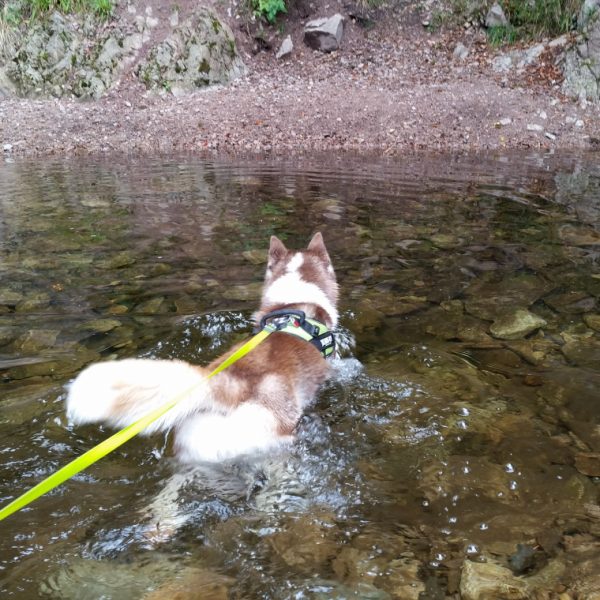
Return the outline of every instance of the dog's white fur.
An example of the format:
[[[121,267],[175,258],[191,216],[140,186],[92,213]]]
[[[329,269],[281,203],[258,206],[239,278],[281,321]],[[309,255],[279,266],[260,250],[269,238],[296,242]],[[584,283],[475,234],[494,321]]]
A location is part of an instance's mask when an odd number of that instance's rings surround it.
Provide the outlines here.
[[[275,333],[248,355],[209,381],[204,377],[230,353],[223,356],[204,369],[181,361],[127,359],[96,364],[85,369],[70,386],[67,402],[67,415],[74,424],[101,422],[117,428],[124,427],[183,393],[183,398],[177,405],[145,430],[146,434],[174,429],[175,447],[179,459],[188,462],[222,460],[257,451],[263,451],[293,440],[293,430],[304,409],[328,375],[329,368],[325,360],[315,348],[303,340],[285,334]],[[337,282],[321,234],[317,232],[304,252],[290,252],[278,238],[272,236],[261,306],[255,316],[257,320],[272,309],[290,308],[306,311],[307,316],[323,321],[331,329],[337,325]]]

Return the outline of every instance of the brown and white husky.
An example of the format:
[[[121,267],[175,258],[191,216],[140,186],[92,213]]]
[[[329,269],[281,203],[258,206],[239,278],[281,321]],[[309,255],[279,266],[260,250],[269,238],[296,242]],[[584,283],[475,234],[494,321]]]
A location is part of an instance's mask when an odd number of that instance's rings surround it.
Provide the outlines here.
[[[99,363],[86,368],[71,384],[67,400],[67,415],[76,424],[99,422],[121,429],[193,387],[193,391],[168,412],[145,430],[146,434],[174,429],[174,450],[183,462],[218,461],[272,448],[292,440],[295,428],[305,408],[329,374],[329,363],[314,345],[294,335],[276,331],[246,356],[213,378],[206,380],[205,376],[233,352],[235,348],[204,368],[179,361],[140,359],[129,359]],[[336,326],[338,289],[334,271],[321,234],[316,233],[304,251],[290,251],[275,235],[271,238],[261,306],[255,314],[257,323],[267,314],[276,310],[298,310],[332,330]]]

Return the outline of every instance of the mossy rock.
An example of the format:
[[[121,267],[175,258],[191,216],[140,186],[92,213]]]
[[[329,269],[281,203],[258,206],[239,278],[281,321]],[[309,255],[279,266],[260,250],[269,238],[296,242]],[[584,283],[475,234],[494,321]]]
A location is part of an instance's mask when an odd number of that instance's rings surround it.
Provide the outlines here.
[[[208,8],[201,7],[179,25],[170,36],[149,51],[147,58],[137,66],[136,74],[148,88],[172,91],[176,94],[213,84],[223,84],[244,74],[246,69],[236,50],[233,34],[229,28]]]

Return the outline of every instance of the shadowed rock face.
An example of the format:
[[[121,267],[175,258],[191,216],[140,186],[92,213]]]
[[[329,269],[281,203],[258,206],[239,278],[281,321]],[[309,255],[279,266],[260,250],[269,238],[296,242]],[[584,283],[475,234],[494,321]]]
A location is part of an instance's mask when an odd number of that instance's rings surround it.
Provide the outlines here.
[[[233,35],[210,9],[198,8],[194,13],[180,23],[178,19],[171,19],[165,37],[157,35],[159,20],[148,13],[143,16],[127,14],[106,25],[99,24],[90,17],[64,16],[56,12],[46,21],[35,25],[26,31],[20,42],[5,50],[4,65],[0,57],[0,96],[52,97],[74,96],[80,98],[99,98],[118,83],[124,73],[134,66],[135,72],[148,87],[167,90],[190,89],[216,83],[225,83],[245,72],[245,67],[238,55]]]
[[[199,8],[194,14],[185,20],[162,42],[151,49],[146,59],[140,63],[136,71],[139,78],[150,88],[159,87],[176,90],[189,90],[217,83],[225,83],[245,73],[245,67],[237,53],[233,32],[212,12],[206,8]]]
[[[304,30],[304,43],[313,49],[323,52],[331,52],[339,48],[343,35],[344,22],[343,17],[339,14],[335,14],[333,17],[314,20],[307,23]]]
[[[593,101],[600,101],[600,0],[585,0],[584,4],[578,17],[578,23],[581,34],[577,42],[566,55],[565,59],[563,91],[568,95]]]

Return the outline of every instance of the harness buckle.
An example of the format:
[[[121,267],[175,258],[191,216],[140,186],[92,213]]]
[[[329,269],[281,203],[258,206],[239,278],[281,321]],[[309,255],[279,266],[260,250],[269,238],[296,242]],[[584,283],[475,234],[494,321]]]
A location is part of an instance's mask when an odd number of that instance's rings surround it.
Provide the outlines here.
[[[290,322],[296,327],[303,327],[307,325],[304,311],[288,309],[280,309],[268,313],[262,317],[259,326],[260,330],[266,327],[268,323],[276,328],[277,330],[285,328]],[[295,319],[291,320],[291,317],[296,317]],[[274,321],[273,323],[269,323],[269,321]]]

